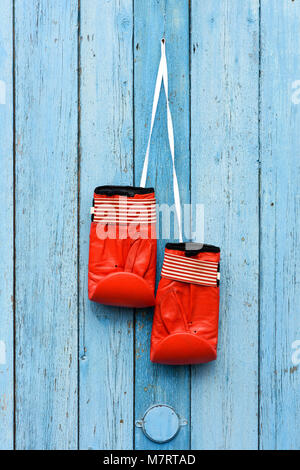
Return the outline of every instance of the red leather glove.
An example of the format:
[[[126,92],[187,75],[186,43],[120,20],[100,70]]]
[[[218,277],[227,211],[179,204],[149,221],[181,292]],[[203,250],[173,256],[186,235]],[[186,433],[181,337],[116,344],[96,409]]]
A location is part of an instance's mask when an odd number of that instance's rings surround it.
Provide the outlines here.
[[[104,186],[95,188],[94,197],[94,203],[90,235],[89,269],[88,278],[89,299],[104,304],[131,307],[145,307],[154,305],[155,301],[154,295],[156,266],[155,201],[154,188],[143,188],[120,186]]]
[[[194,246],[190,243],[187,251],[185,243],[167,243],[165,251],[165,256],[157,293],[151,339],[151,347],[150,358],[152,362],[167,364],[192,364],[209,362],[216,359],[217,353],[219,306],[219,272],[220,248],[204,244],[200,250],[198,244],[194,245],[198,249],[189,248]]]

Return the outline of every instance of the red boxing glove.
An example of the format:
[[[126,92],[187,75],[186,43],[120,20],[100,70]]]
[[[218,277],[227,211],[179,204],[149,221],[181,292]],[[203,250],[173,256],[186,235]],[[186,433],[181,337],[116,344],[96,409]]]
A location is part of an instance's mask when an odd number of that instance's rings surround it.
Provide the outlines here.
[[[148,188],[124,186],[104,186],[95,188],[90,237],[88,284],[89,299],[103,304],[130,307],[145,307],[154,305],[155,301],[154,295],[156,267],[156,241],[155,224],[156,218],[155,197],[153,188]]]
[[[167,243],[165,251],[165,255],[157,294],[151,339],[151,349],[150,358],[152,362],[167,364],[190,364],[205,363],[216,359],[217,353],[219,306],[219,272],[220,248],[204,244],[201,249],[199,244],[187,243]]]

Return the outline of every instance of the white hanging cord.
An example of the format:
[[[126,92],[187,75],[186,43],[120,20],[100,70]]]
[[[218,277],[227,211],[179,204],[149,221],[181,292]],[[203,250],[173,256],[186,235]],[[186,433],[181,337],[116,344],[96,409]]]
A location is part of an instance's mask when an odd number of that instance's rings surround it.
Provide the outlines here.
[[[179,231],[179,241],[182,242],[181,209],[180,196],[178,182],[175,165],[174,136],[173,126],[171,113],[169,105],[168,92],[168,78],[167,63],[165,51],[165,39],[161,39],[161,57],[156,80],[154,96],[153,101],[151,121],[150,131],[147,146],[140,186],[145,187],[147,175],[149,158],[149,153],[152,134],[158,103],[162,81],[163,81],[166,98],[167,112],[167,122],[168,136],[173,168],[173,188],[176,214]]]
[[[140,184],[141,187],[145,187],[148,169],[149,153],[152,134],[155,119],[157,108],[160,93],[162,78],[163,60],[161,55],[161,57],[157,75],[154,94],[152,109],[151,123],[146,152],[144,162],[142,174]]]

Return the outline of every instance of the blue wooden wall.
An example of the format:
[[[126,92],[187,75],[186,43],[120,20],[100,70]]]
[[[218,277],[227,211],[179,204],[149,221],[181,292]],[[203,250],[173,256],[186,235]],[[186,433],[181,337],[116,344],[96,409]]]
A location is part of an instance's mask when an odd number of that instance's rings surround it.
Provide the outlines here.
[[[0,19],[0,361],[0,449],[300,449],[300,391],[300,267],[299,251],[300,231],[300,0],[293,0],[93,0],[2,0]],[[91,199],[94,187],[103,184],[139,184],[149,125],[153,92],[162,36],[166,36],[170,81],[170,102],[174,120],[177,170],[183,203],[205,204],[205,241],[222,247],[222,271],[218,360],[212,364],[189,367],[151,365],[148,355],[153,310],[119,309],[92,304],[87,297],[87,270]],[[148,183],[155,186],[159,202],[173,203],[164,101],[162,96],[153,138]],[[162,445],[151,443],[134,424],[151,404],[168,403],[189,421],[172,442]],[[159,239],[158,272],[161,266],[164,241]]]

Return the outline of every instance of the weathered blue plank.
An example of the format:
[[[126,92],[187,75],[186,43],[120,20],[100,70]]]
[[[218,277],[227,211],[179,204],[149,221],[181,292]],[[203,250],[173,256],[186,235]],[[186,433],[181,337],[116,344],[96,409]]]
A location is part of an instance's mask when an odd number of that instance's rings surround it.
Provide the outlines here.
[[[221,295],[218,358],[215,363],[192,367],[192,400],[191,404],[192,424],[192,449],[257,449],[258,369],[258,151],[258,96],[259,0],[217,2],[210,0],[205,2],[192,1],[191,18],[192,55],[191,62],[191,195],[193,203],[205,203],[205,241],[221,247]]]
[[[77,0],[62,2],[58,0],[34,0],[27,2],[15,0],[16,84],[16,346],[16,449],[71,449],[77,447],[77,235]]]
[[[13,360],[13,241],[13,71],[12,67],[13,59],[13,24],[12,17],[13,11],[12,0],[4,0],[1,4],[0,27],[0,189],[0,217],[1,221],[0,228],[0,266],[1,278],[0,301],[0,450],[13,449],[13,413],[14,409]]]
[[[99,185],[112,184],[132,185],[133,181],[133,159],[132,144],[133,124],[133,65],[132,48],[133,16],[131,0],[122,0],[118,2],[104,2],[100,0],[81,0],[81,129],[80,200],[80,449],[132,449],[133,442],[133,310],[101,306],[89,301],[87,294],[87,273],[90,214],[94,188]]]
[[[134,22],[135,26],[134,39],[135,64],[134,75],[135,131],[134,139],[135,149],[135,184],[139,184],[150,125],[152,102],[156,75],[160,57],[160,40],[165,35],[169,77],[169,94],[171,111],[173,115],[175,138],[175,155],[182,200],[182,203],[189,203],[190,160],[189,155],[189,13],[188,2],[184,0],[172,1],[161,0],[154,2],[136,0],[134,4]],[[175,367],[150,364],[149,352],[153,310],[139,310],[136,315],[135,362],[135,419],[142,417],[149,406],[158,403],[165,403],[174,407],[177,412],[190,421],[189,411],[190,399],[190,380],[189,367]],[[149,172],[147,186],[154,186],[158,203],[174,204],[172,182],[172,167],[167,135],[165,98],[162,91],[150,152]],[[137,427],[135,435],[135,448],[140,449],[189,449],[190,428],[186,425],[179,433],[176,438],[167,444],[157,445],[147,439]],[[158,252],[157,275],[159,279],[166,240],[158,240]]]
[[[299,29],[300,19],[300,2],[284,2],[277,0],[261,2],[261,26],[262,36],[261,59],[261,229],[261,280],[260,301],[261,309],[260,342],[261,361],[260,376],[260,448],[265,449],[300,449],[299,425],[300,421],[300,381],[299,354],[292,358],[295,351],[292,344],[300,338],[299,298],[300,294],[299,216],[300,204],[300,145],[299,141],[300,113],[299,87],[300,73],[299,51],[300,45]]]

